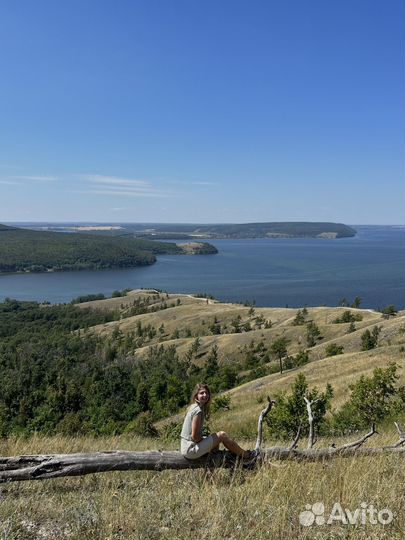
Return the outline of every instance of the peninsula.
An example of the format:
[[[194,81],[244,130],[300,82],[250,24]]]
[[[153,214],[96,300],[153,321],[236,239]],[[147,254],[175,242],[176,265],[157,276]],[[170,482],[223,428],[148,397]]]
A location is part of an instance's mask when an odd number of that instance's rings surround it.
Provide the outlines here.
[[[175,238],[181,235],[191,238],[231,239],[260,238],[335,238],[354,237],[357,231],[351,227],[341,223],[323,222],[259,222],[255,223],[231,224],[155,224],[141,225],[133,224],[124,226],[126,230],[132,230],[137,237],[151,238],[155,237],[162,238]]]
[[[0,225],[0,273],[9,272],[38,272],[84,270],[96,270],[110,268],[118,268],[133,267],[153,264],[156,260],[156,255],[187,255],[214,254],[218,252],[215,247],[205,242],[178,245],[174,243],[164,242],[135,238],[131,235],[118,236],[86,233],[67,233],[47,231],[38,231]]]

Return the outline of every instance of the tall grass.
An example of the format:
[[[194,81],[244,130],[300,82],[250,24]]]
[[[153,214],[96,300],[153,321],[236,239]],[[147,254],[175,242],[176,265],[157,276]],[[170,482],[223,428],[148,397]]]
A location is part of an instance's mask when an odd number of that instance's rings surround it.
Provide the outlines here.
[[[154,472],[150,471],[114,472],[77,477],[2,485],[0,503],[0,536],[1,540],[22,539],[212,539],[399,539],[404,537],[405,501],[403,494],[405,471],[403,459],[396,454],[358,458],[341,458],[322,463],[272,462],[254,471],[216,469],[211,471],[195,470]],[[136,450],[148,448],[175,448],[176,444],[130,437],[80,438],[45,437],[36,436],[29,439],[14,438],[1,442],[0,450],[3,455],[121,449]],[[323,502],[328,516],[335,502],[353,511],[363,503],[373,504],[376,509],[390,508],[394,516],[392,523],[384,526],[380,524],[346,525],[339,523],[305,527],[299,524],[299,515],[307,506],[317,502]],[[392,432],[377,437],[373,444],[384,444],[393,442],[397,436]],[[320,440],[322,446],[330,442]]]

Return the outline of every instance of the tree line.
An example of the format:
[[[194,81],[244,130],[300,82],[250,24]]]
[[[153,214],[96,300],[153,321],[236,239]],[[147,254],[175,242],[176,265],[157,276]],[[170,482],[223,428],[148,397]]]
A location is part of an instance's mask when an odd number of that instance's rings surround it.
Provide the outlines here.
[[[122,237],[106,236],[91,234],[45,232],[4,227],[0,229],[0,272],[31,272],[62,271],[90,269],[94,270],[110,268],[129,267],[154,264],[157,254],[180,254],[184,251],[174,243],[158,242],[132,238],[128,236]]]

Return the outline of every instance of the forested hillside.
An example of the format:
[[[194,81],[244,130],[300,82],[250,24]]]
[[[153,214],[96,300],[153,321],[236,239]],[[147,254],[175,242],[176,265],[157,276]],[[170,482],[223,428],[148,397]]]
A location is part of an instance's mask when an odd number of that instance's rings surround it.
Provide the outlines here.
[[[175,235],[184,234],[209,238],[252,238],[275,237],[292,237],[296,238],[313,237],[321,237],[339,238],[355,236],[356,230],[342,223],[324,222],[258,222],[256,223],[228,224],[149,224],[143,227],[138,224],[125,225],[125,228],[149,237],[165,235],[170,239],[170,234]]]
[[[57,271],[130,267],[153,264],[158,254],[190,254],[189,250],[173,243],[152,241],[133,238],[129,236],[118,237],[89,234],[45,232],[14,228],[1,225],[0,230],[0,272],[34,272]],[[193,254],[200,254],[217,253],[216,249],[208,244],[201,243],[193,250]]]
[[[361,417],[354,424],[342,409],[349,397],[348,380],[354,382],[361,376],[371,376],[375,368],[388,369],[384,376],[396,388],[402,374],[400,361],[404,346],[403,315],[385,314],[350,308],[311,308],[305,309],[257,308],[233,304],[222,304],[209,298],[169,294],[156,291],[131,291],[125,296],[70,305],[45,305],[8,299],[0,305],[0,433],[89,433],[95,435],[129,432],[155,435],[178,429],[176,416],[166,426],[164,419],[179,412],[188,401],[191,390],[196,382],[203,380],[209,383],[215,393],[230,391],[226,396],[240,406],[228,408],[223,401],[222,424],[240,436],[254,434],[258,408],[269,385],[271,394],[289,390],[298,374],[307,379],[300,382],[300,389],[315,382],[323,391],[329,381],[333,387],[325,399],[337,407],[324,426],[324,431],[345,432],[363,427]],[[402,398],[395,389],[396,410]],[[389,416],[391,409],[384,410],[382,417]]]

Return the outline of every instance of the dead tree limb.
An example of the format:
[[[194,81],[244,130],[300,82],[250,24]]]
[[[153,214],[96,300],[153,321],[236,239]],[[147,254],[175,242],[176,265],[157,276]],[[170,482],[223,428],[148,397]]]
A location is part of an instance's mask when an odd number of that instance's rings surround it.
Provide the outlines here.
[[[360,447],[366,440],[372,436],[377,433],[375,423],[373,423],[371,427],[371,430],[365,436],[358,440],[350,443],[348,443],[337,448],[337,450],[341,450],[353,448],[356,449]]]
[[[394,424],[397,430],[400,437],[400,438],[394,446],[400,446],[405,443],[405,430],[402,428],[401,427],[399,423],[395,422],[394,423]]]
[[[306,397],[304,397],[307,409],[309,425],[309,429],[308,442],[307,448],[310,449],[314,446],[315,442],[314,420],[314,418],[312,410],[312,405],[318,401],[318,399],[313,400],[311,401]]]
[[[70,476],[78,476],[102,472],[140,470],[162,471],[168,469],[180,470],[185,469],[210,468],[224,467],[231,468],[235,466],[234,459],[229,460],[226,452],[218,452],[193,460],[188,460],[178,452],[172,451],[150,451],[144,452],[114,451],[106,452],[65,454],[33,455],[0,458],[0,483],[30,480],[39,480]],[[270,460],[322,461],[340,457],[353,457],[372,456],[390,453],[399,455],[403,458],[405,454],[405,447],[379,448],[362,448],[354,447],[311,449],[302,450],[283,447],[273,447],[262,451],[263,462]]]
[[[296,448],[298,444],[301,432],[302,424],[303,423],[300,423],[298,428],[297,433],[294,439],[289,448],[290,451]]]
[[[268,396],[267,395],[267,399],[268,403],[265,409],[262,410],[259,416],[258,423],[258,433],[255,448],[256,451],[259,452],[262,444],[263,436],[263,421],[266,416],[267,416],[275,402]]]
[[[398,432],[400,437],[398,441],[392,445],[388,445],[384,447],[384,448],[388,449],[400,447],[405,443],[405,432],[397,422],[394,422],[394,424]]]

